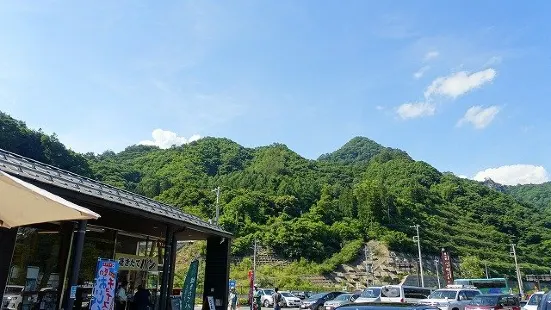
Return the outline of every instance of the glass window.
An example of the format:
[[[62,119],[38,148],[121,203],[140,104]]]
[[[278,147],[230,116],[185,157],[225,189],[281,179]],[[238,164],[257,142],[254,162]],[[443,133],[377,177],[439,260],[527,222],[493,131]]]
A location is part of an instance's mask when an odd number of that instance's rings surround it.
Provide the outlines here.
[[[418,299],[423,299],[427,298],[430,294],[430,290],[426,289],[418,288],[404,288],[404,296],[405,298]]]
[[[362,292],[360,296],[364,298],[378,298],[381,294],[381,289],[379,288],[368,288]]]
[[[61,260],[59,256],[62,236],[59,226],[53,225],[41,225],[40,228],[28,227],[23,227],[18,229],[17,237],[5,294],[11,297],[9,308],[38,308],[48,310],[56,308],[57,302],[57,294],[60,284]]]
[[[465,291],[465,295],[466,295],[468,300],[472,300],[475,296],[480,295],[480,292],[478,291]]]
[[[534,305],[534,306],[539,304],[540,300],[541,300],[543,295],[541,294],[533,294],[530,298],[527,304],[530,305]]]

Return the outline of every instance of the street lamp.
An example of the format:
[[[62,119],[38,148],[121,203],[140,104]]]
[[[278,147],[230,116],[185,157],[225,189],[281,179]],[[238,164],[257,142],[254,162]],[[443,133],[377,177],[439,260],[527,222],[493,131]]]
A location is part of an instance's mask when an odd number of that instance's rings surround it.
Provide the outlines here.
[[[417,229],[416,230],[417,235],[413,237],[413,241],[416,242],[417,242],[419,259],[419,268],[421,280],[421,286],[425,288],[424,281],[423,266],[422,261],[422,257],[420,239],[420,232],[419,234],[420,225],[416,224],[416,225],[410,227]]]

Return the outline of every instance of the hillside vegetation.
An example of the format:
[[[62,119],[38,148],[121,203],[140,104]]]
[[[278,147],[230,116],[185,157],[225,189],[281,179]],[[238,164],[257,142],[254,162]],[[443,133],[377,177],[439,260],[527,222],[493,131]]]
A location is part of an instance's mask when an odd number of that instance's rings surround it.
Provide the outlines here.
[[[316,272],[329,272],[337,264],[345,261],[360,248],[363,241],[375,239],[385,242],[391,249],[405,252],[414,251],[412,224],[420,224],[423,250],[427,253],[438,253],[443,246],[455,255],[476,257],[487,262],[490,268],[499,273],[513,275],[508,245],[515,241],[524,272],[547,272],[550,263],[551,235],[549,216],[542,216],[533,205],[519,201],[511,196],[488,188],[477,182],[459,178],[449,173],[441,173],[427,163],[414,160],[403,151],[384,147],[367,138],[356,137],[336,152],[321,156],[319,160],[305,159],[282,144],[253,148],[246,148],[230,140],[221,138],[205,138],[189,144],[164,150],[149,146],[130,146],[120,153],[87,154],[81,155],[68,150],[53,136],[28,129],[24,124],[0,113],[0,147],[78,173],[89,175],[99,180],[170,204],[206,219],[214,217],[214,195],[211,190],[217,186],[222,188],[220,225],[235,234],[232,253],[238,256],[250,255],[254,238],[285,258],[299,262],[318,262]]]

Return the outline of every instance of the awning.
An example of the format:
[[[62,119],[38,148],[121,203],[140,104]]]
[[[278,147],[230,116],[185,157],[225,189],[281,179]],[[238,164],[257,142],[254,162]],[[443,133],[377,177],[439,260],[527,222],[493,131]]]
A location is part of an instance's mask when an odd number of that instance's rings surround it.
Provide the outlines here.
[[[39,223],[59,221],[99,219],[100,215],[88,209],[75,204],[25,181],[0,171],[0,227],[9,228]]]

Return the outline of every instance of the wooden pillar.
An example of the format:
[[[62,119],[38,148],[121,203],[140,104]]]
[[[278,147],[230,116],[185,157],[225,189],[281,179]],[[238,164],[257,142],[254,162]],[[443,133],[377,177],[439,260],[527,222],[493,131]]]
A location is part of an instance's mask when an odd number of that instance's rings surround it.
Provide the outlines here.
[[[0,228],[0,301],[3,300],[3,295],[9,278],[12,258],[15,247],[18,228],[8,229]]]
[[[209,237],[207,240],[207,250],[205,264],[205,279],[203,297],[203,310],[209,310],[208,296],[213,296],[215,301],[216,310],[224,310],[228,308],[229,280],[229,270],[230,243],[229,239],[218,237]]]

